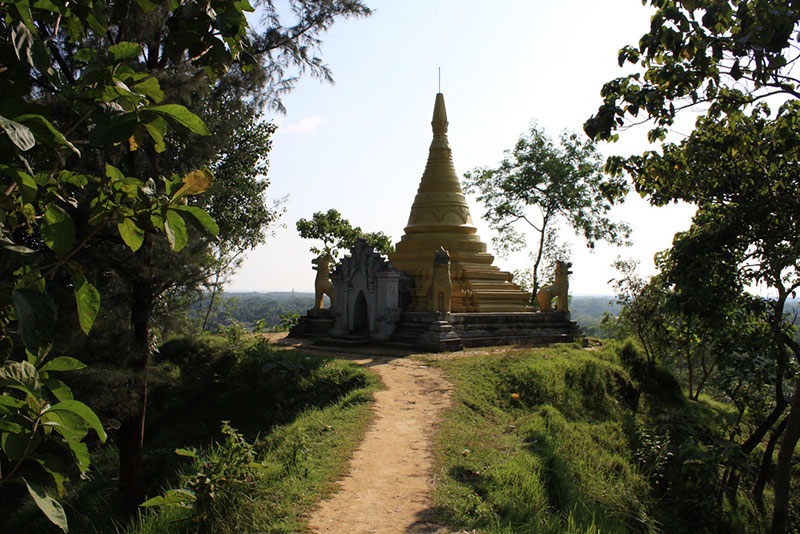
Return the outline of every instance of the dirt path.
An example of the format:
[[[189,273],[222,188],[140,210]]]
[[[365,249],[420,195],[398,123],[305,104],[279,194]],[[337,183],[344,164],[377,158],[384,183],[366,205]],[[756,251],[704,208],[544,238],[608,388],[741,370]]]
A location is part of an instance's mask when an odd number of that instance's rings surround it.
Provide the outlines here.
[[[325,352],[333,356],[347,358],[361,365],[368,366],[379,375],[387,389],[375,393],[374,410],[377,416],[350,461],[349,473],[340,482],[341,489],[329,499],[322,502],[320,508],[312,514],[309,523],[315,533],[325,534],[443,534],[449,531],[430,520],[431,499],[430,494],[434,484],[432,443],[435,427],[442,411],[449,403],[451,386],[440,371],[413,359],[384,356],[367,357],[330,350]]]

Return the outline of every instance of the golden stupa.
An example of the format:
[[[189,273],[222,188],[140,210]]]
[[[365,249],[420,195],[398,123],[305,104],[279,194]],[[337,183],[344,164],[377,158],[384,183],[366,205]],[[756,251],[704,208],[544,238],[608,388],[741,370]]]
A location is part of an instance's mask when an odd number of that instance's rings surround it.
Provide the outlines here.
[[[389,259],[396,268],[406,273],[414,279],[415,286],[411,291],[411,301],[408,311],[417,312],[436,311],[430,295],[435,251],[442,247],[450,254],[450,277],[452,285],[450,308],[451,313],[488,312],[529,312],[530,295],[511,281],[512,275],[492,265],[494,257],[486,252],[487,247],[476,233],[465,197],[454,168],[447,134],[448,124],[443,94],[437,93],[432,121],[433,137],[426,167],[410,212],[408,223],[394,253],[389,254]]]

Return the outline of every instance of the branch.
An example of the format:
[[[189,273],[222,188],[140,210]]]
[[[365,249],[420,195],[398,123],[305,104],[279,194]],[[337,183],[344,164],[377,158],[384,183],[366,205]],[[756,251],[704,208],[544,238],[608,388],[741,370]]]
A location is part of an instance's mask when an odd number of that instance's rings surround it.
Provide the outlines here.
[[[255,49],[251,52],[254,54],[262,54],[267,52],[284,46],[288,43],[296,39],[310,30],[322,21],[316,19],[321,17],[319,15],[310,21],[307,25],[302,27],[293,35],[289,36],[287,31],[287,37],[279,42],[266,46],[260,49]]]

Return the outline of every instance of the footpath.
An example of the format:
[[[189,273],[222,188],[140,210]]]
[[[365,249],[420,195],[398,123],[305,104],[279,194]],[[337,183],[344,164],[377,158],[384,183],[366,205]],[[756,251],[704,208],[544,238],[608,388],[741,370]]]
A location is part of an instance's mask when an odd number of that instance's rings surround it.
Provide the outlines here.
[[[315,534],[446,534],[451,532],[432,520],[432,503],[430,495],[434,484],[433,436],[442,412],[449,404],[452,387],[441,371],[414,359],[384,355],[368,356],[360,351],[312,348],[307,345],[301,349],[352,361],[376,371],[386,388],[375,393],[375,419],[351,459],[348,474],[339,482],[340,490],[322,503],[319,509],[312,514],[309,523]],[[289,339],[280,339],[277,344],[299,347]]]

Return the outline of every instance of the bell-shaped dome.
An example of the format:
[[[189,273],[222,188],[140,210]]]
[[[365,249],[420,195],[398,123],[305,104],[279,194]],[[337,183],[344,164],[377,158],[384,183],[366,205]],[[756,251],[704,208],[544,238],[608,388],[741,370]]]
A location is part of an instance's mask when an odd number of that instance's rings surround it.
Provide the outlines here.
[[[448,123],[443,94],[437,93],[432,122],[433,135],[426,167],[411,209],[405,233],[389,258],[395,267],[409,274],[415,281],[410,311],[430,311],[429,293],[434,253],[442,246],[451,256],[450,273],[453,288],[451,308],[453,313],[474,312],[529,312],[530,295],[511,282],[511,274],[492,265],[494,257],[486,252],[487,248],[476,233],[465,196],[454,168],[451,149],[447,137]]]

